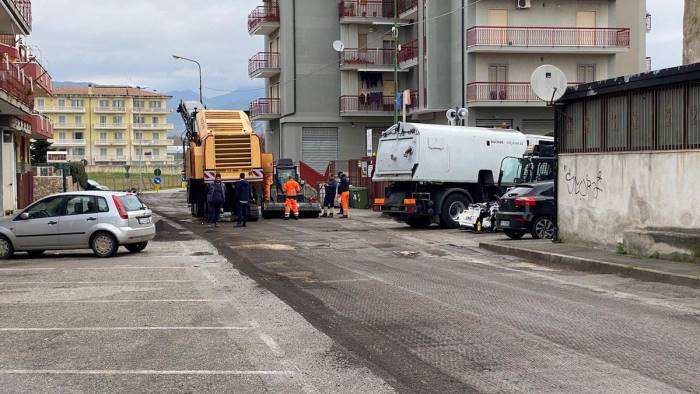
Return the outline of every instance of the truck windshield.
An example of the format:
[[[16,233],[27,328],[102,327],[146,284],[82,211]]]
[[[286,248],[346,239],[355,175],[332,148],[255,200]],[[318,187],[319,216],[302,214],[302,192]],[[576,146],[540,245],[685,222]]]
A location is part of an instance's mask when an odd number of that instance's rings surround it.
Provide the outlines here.
[[[502,171],[501,184],[515,184],[521,182],[520,180],[523,168],[523,159],[513,157],[509,157],[504,159],[501,171]]]

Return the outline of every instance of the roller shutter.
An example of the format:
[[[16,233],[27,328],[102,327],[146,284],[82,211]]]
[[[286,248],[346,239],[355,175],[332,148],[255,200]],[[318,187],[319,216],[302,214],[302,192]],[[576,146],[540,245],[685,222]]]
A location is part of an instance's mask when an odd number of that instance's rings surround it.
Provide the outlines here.
[[[523,133],[530,134],[544,135],[548,134],[553,133],[554,129],[554,121],[551,119],[523,119],[522,124],[521,130]]]
[[[505,122],[508,128],[512,128],[513,123],[513,119],[476,119],[476,127],[496,128],[500,128],[503,123]]]
[[[338,128],[302,128],[302,160],[317,171],[323,174],[330,162],[338,159]]]

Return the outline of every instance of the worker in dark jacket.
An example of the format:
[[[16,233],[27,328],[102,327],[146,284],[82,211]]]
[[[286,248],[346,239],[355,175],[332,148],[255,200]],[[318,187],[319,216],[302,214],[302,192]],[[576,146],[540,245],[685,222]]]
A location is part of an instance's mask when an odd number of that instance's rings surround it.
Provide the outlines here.
[[[250,186],[245,177],[245,173],[241,173],[239,182],[236,185],[236,191],[237,199],[236,203],[237,211],[236,210],[237,218],[237,222],[236,227],[246,227],[247,219],[249,211],[250,191]]]
[[[322,217],[333,217],[333,214],[336,194],[336,190],[338,186],[337,182],[333,176],[331,176],[325,186],[325,194],[323,208],[323,213]]]
[[[338,191],[337,191],[340,196],[341,202],[341,218],[349,218],[349,197],[350,185],[349,180],[346,174],[339,172],[340,181],[338,185]]]
[[[220,174],[216,174],[214,183],[207,184],[205,191],[206,191],[208,210],[208,222],[214,224],[212,225],[217,226],[220,218],[221,209],[225,201],[225,193],[226,195],[225,185],[222,183]]]

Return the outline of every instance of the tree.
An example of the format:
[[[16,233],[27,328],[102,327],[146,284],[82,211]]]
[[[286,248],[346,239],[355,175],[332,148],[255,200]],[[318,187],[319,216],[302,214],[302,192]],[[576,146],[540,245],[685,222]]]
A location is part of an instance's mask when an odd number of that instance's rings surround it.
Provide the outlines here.
[[[700,0],[685,0],[684,23],[684,37],[683,42],[684,46],[683,53],[683,64],[688,64],[700,62]]]
[[[39,139],[33,141],[30,146],[30,150],[31,162],[32,165],[41,164],[45,164],[47,160],[47,153],[50,149],[52,143],[47,140],[43,139]]]

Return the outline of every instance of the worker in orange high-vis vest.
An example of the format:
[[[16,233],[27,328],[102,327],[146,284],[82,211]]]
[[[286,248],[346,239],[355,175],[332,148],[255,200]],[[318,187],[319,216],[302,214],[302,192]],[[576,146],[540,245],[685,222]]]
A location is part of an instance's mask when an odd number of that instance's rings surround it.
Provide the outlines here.
[[[341,218],[349,218],[349,205],[350,189],[350,185],[349,180],[346,174],[342,173],[340,175],[340,181],[338,185],[338,194],[340,194],[340,200],[341,204],[342,214]]]
[[[290,216],[290,212],[293,212],[295,221],[297,220],[299,215],[299,211],[297,203],[297,193],[301,192],[301,187],[299,183],[293,178],[295,177],[290,176],[287,182],[283,185],[283,189],[285,194],[285,215],[284,220],[289,220]]]

